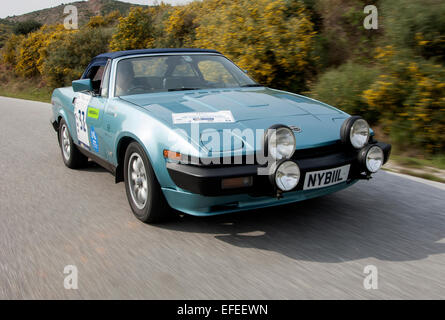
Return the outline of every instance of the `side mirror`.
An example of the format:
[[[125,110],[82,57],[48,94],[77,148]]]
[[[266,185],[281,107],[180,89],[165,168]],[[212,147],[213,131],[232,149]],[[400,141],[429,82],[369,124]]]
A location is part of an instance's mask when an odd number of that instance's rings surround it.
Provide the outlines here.
[[[72,87],[74,92],[79,92],[86,91],[90,92],[93,91],[93,87],[91,79],[80,79],[82,80],[78,80],[72,81]]]

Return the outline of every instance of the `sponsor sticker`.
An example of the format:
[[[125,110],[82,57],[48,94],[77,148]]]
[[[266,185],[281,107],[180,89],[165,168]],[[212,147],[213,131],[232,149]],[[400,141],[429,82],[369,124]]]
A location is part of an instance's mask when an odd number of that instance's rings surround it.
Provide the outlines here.
[[[99,148],[97,136],[95,131],[94,127],[91,127],[90,131],[91,143],[92,149],[97,153],[99,152]]]
[[[172,113],[172,119],[174,124],[200,123],[231,123],[235,122],[234,118],[230,110],[223,110],[225,111],[213,112],[201,112],[179,113]]]
[[[92,107],[88,107],[88,116],[89,118],[98,119],[99,117],[99,111],[100,113],[99,109],[94,108]]]

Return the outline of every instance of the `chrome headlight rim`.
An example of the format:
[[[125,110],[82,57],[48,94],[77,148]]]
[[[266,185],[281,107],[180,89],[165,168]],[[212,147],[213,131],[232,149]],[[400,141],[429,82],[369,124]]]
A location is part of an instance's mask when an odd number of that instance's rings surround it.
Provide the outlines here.
[[[377,172],[382,168],[385,163],[385,153],[384,151],[380,146],[376,144],[371,144],[373,145],[369,145],[361,150],[359,159],[360,161],[361,166],[364,171],[369,174],[373,174]],[[372,165],[371,160],[375,160],[380,157],[380,162],[377,167],[375,167],[376,163],[375,161]],[[378,154],[374,153],[374,155],[372,155],[373,152],[377,152]]]
[[[371,137],[371,132],[370,127],[368,123],[365,119],[360,116],[352,116],[345,120],[341,128],[341,139],[343,143],[348,145],[357,150],[361,149],[368,145]],[[353,136],[354,130],[360,125],[364,125],[366,132],[366,136],[365,140],[361,142],[355,141]]]
[[[276,188],[282,192],[288,192],[293,190],[297,187],[300,182],[301,178],[301,169],[295,161],[289,160],[281,160],[273,165],[271,169],[270,181]],[[284,176],[289,176],[292,175],[297,175],[296,179],[295,176],[293,181],[289,179],[286,182],[286,178],[283,179]]]
[[[265,136],[264,147],[266,151],[266,156],[271,156],[274,160],[278,161],[282,160],[291,159],[294,154],[296,150],[296,139],[294,133],[292,129],[285,125],[278,124],[269,128],[266,132]],[[292,141],[292,147],[289,153],[279,158],[277,154],[279,152],[273,152],[274,148],[270,145],[273,140],[275,134],[275,140],[277,140],[276,136],[277,136],[279,131],[283,132],[287,132],[290,137],[291,137]],[[276,149],[278,150],[278,145]]]

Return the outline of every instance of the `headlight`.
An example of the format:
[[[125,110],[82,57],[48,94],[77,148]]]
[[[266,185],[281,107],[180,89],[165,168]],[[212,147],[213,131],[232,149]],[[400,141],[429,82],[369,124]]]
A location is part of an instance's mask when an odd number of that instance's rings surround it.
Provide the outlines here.
[[[369,172],[374,173],[378,171],[382,166],[384,162],[384,155],[383,151],[380,147],[376,146],[372,146],[368,151],[366,155],[366,168],[367,168]]]
[[[352,145],[355,149],[360,149],[367,145],[369,141],[370,135],[370,128],[367,122],[363,118],[356,116],[346,119],[342,126],[341,131],[341,138],[343,142]]]
[[[295,162],[291,161],[286,161],[279,164],[274,176],[275,183],[278,188],[283,191],[289,191],[293,189],[297,186],[300,179],[300,171],[299,167]]]
[[[361,167],[369,173],[374,173],[378,171],[383,165],[385,160],[384,152],[383,152],[382,148],[376,145],[369,145],[361,150],[359,154],[359,160]]]
[[[363,147],[368,143],[370,135],[370,129],[368,123],[363,119],[357,119],[352,126],[350,133],[350,139],[352,146],[356,148],[357,149],[359,149]]]
[[[272,156],[275,160],[287,159],[291,158],[295,151],[296,145],[296,140],[293,131],[289,128],[285,126],[274,126],[268,130],[267,145],[268,150],[268,154]]]

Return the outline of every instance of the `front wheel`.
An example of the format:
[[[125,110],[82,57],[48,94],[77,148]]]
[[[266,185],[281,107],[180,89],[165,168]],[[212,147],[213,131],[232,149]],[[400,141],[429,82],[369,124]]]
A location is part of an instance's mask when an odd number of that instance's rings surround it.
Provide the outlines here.
[[[81,168],[85,166],[88,162],[88,158],[81,153],[77,148],[72,139],[66,122],[62,119],[59,125],[59,144],[61,148],[63,160],[66,166],[72,169]]]
[[[141,146],[137,143],[133,142],[128,147],[125,154],[124,175],[124,179],[126,188],[126,192],[129,203],[133,212],[138,219],[146,223],[154,223],[163,220],[169,213],[171,209],[168,206],[147,156]]]

